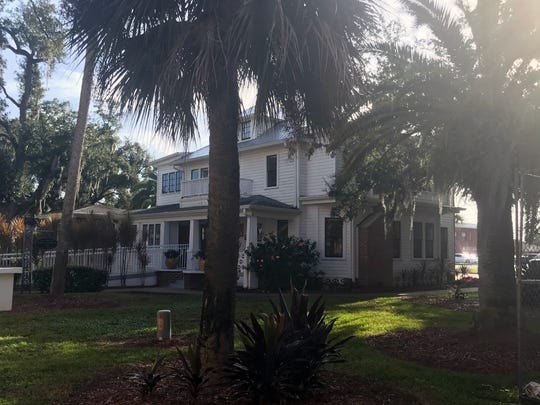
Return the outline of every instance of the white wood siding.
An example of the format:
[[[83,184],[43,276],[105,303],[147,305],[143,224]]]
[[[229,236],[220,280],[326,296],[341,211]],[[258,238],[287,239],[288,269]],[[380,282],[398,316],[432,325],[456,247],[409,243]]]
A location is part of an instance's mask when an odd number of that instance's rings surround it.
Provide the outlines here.
[[[162,174],[167,173],[174,172],[178,170],[171,165],[164,166],[157,166],[157,179],[156,202],[156,206],[165,205],[179,203],[180,201],[180,192],[162,193]]]
[[[252,195],[263,195],[277,200],[292,206],[296,206],[296,167],[295,156],[289,157],[288,150],[283,146],[276,146],[262,149],[242,152],[240,158],[240,177],[253,180],[253,184]],[[277,187],[266,187],[266,156],[277,154]]]
[[[352,278],[353,246],[352,223],[349,221],[343,221],[343,258],[324,258],[325,236],[325,218],[330,217],[331,210],[332,206],[328,204],[321,204],[319,205],[306,205],[302,207],[302,215],[300,221],[300,237],[317,242],[317,248],[320,253],[320,263],[317,269],[325,273],[324,278]]]
[[[440,232],[441,227],[447,227],[449,236],[448,245],[448,253],[449,259],[453,258],[454,252],[454,243],[453,239],[454,225],[454,214],[446,214],[441,216],[433,210],[429,211],[423,211],[417,208],[413,221],[423,223],[424,238],[425,238],[425,223],[434,223],[434,258],[413,258],[413,234],[410,220],[410,216],[403,216],[401,219],[401,258],[393,260],[394,275],[401,274],[401,270],[409,270],[420,267],[424,261],[430,266],[435,266],[439,264],[441,243]],[[425,239],[424,241],[423,252],[423,256],[425,256]]]
[[[322,149],[317,149],[310,157],[301,152],[301,167],[302,171],[300,176],[301,180],[300,193],[302,197],[317,196],[321,196],[327,194],[328,189],[328,185],[333,183],[336,170],[336,159],[330,156]]]

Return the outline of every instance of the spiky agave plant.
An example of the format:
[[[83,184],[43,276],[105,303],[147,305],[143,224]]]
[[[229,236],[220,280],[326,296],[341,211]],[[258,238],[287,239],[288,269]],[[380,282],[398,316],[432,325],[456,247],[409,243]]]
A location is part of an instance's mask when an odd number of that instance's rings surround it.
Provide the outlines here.
[[[299,399],[305,397],[310,389],[322,386],[321,369],[324,364],[341,361],[340,348],[351,338],[339,339],[329,337],[336,320],[326,320],[324,303],[321,295],[310,307],[308,296],[292,289],[290,310],[286,303],[284,296],[280,293],[279,306],[271,301],[273,312],[269,314],[262,314],[258,317],[251,313],[249,322],[237,322],[237,328],[244,348],[235,352],[230,358],[225,370],[225,379],[237,396],[251,397],[256,403],[267,402],[274,402],[289,398]]]

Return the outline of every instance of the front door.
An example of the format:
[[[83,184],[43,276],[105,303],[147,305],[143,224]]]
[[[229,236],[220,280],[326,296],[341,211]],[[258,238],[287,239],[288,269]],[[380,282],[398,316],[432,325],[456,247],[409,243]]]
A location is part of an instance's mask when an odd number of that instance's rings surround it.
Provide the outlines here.
[[[183,244],[188,245],[189,243],[190,221],[181,221],[180,223],[179,221],[178,234],[178,242],[181,246]]]

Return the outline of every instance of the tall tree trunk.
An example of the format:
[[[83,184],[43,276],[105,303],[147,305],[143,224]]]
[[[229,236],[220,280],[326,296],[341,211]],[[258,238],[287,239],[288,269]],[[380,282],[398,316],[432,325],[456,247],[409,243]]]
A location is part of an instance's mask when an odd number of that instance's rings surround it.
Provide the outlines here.
[[[71,150],[66,189],[63,204],[63,208],[61,222],[58,233],[58,241],[56,252],[54,268],[51,283],[51,295],[55,296],[59,296],[63,294],[65,289],[65,275],[68,258],[68,252],[66,242],[66,237],[68,233],[73,215],[76,199],[80,184],[80,177],[82,154],[89,109],[91,98],[94,68],[95,64],[94,52],[88,48],[86,51],[84,70],[81,88],[77,122],[75,127]]]
[[[515,275],[513,261],[513,252],[514,252],[511,210],[512,204],[512,198],[509,185],[503,185],[504,181],[500,179],[500,183],[492,185],[498,188],[499,193],[487,192],[475,196],[478,212],[478,259],[480,312],[478,322],[478,326],[482,329],[491,329],[513,324],[516,318],[516,296]],[[507,188],[501,196],[501,188]]]
[[[235,298],[236,291],[239,227],[239,168],[237,138],[239,118],[239,99],[236,72],[227,71],[224,67],[221,75],[216,75],[221,81],[210,88],[206,101],[210,136],[208,212],[208,236],[206,248],[205,281],[201,314],[200,331],[203,359],[212,364],[220,363],[233,350],[234,336]]]

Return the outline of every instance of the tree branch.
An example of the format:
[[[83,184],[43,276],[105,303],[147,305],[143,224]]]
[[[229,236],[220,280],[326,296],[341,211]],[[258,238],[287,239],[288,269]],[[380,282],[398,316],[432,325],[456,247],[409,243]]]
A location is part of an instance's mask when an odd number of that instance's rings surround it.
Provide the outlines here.
[[[13,103],[17,108],[20,108],[20,103],[15,100],[14,98],[9,95],[4,85],[1,85],[1,88],[5,95],[7,99]]]

